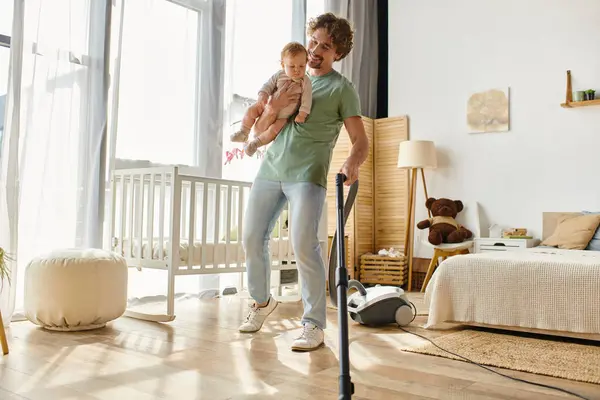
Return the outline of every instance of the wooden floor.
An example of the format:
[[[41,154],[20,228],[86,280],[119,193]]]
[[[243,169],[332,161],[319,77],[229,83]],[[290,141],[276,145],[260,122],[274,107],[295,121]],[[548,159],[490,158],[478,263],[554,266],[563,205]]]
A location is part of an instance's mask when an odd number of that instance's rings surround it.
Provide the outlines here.
[[[171,323],[159,324],[121,318],[96,331],[65,333],[45,331],[28,322],[12,323],[8,331],[11,353],[0,360],[0,399],[41,399],[45,400],[92,399],[122,400],[171,399],[337,399],[338,381],[338,344],[337,311],[329,308],[325,347],[311,353],[293,353],[289,346],[300,329],[301,303],[286,303],[279,306],[259,334],[239,334],[236,329],[246,312],[246,302],[236,296],[213,300],[188,300],[176,305],[177,319]],[[358,326],[352,322],[350,331],[352,375],[356,388],[355,399],[566,399],[574,397],[558,392],[509,380],[470,364],[443,358],[398,351],[398,345],[420,339],[394,327],[375,329]],[[505,371],[514,376],[575,391],[591,399],[600,399],[600,386],[510,371]],[[425,317],[419,317],[413,324],[423,323]]]

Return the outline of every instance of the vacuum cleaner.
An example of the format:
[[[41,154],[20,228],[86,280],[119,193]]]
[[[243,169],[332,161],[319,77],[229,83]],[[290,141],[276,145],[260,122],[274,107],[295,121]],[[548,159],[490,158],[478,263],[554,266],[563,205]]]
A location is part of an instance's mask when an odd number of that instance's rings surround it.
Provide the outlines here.
[[[376,286],[366,289],[358,280],[348,280],[344,243],[344,228],[358,191],[358,180],[351,185],[345,205],[343,184],[348,178],[339,172],[336,176],[336,191],[337,227],[331,244],[329,263],[329,278],[328,283],[331,303],[338,308],[340,373],[339,378],[339,399],[350,399],[354,392],[354,386],[351,380],[349,369],[348,313],[354,321],[369,326],[380,326],[395,323],[401,326],[409,325],[417,315],[416,307],[410,302],[401,288],[392,286]],[[358,291],[347,297],[347,291],[354,287]]]

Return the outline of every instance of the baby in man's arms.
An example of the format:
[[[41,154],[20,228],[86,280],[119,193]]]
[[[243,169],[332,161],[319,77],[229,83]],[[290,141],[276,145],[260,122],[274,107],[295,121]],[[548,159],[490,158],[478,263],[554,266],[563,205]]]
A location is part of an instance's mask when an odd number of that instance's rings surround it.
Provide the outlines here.
[[[312,101],[312,88],[310,80],[306,73],[306,65],[308,57],[308,52],[302,44],[295,42],[291,42],[284,47],[281,53],[281,61],[282,69],[275,73],[260,89],[257,102],[248,108],[242,120],[242,126],[240,130],[232,134],[230,138],[232,142],[245,142],[244,151],[249,156],[253,156],[259,147],[269,144],[275,139],[291,115],[298,111],[295,122],[304,123],[311,109]],[[249,134],[256,121],[262,114],[270,96],[286,82],[291,80],[295,84],[291,88],[291,94],[301,94],[298,102],[290,104],[279,112],[276,121],[266,130],[248,142]]]

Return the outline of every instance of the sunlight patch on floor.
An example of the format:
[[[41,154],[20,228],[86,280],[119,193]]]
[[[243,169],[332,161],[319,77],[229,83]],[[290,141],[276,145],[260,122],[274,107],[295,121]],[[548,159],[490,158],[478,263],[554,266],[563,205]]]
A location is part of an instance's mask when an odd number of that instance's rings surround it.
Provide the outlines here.
[[[272,394],[277,392],[277,390],[271,386],[263,382],[258,375],[252,364],[252,360],[249,356],[247,346],[231,346],[231,358],[234,371],[244,394],[250,394],[267,393]]]

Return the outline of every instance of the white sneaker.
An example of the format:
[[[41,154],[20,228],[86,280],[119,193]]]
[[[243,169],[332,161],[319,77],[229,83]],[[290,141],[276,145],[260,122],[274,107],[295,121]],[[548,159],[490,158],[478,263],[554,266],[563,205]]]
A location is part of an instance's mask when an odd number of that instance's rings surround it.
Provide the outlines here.
[[[291,346],[292,350],[299,351],[308,351],[316,349],[321,346],[324,342],[324,333],[322,329],[311,323],[307,323],[303,325],[303,329],[299,337],[297,337]]]
[[[249,308],[251,308],[244,322],[239,328],[239,331],[245,333],[251,333],[260,330],[267,316],[271,314],[275,309],[279,303],[270,295],[268,303],[265,307],[258,308],[255,303]]]

